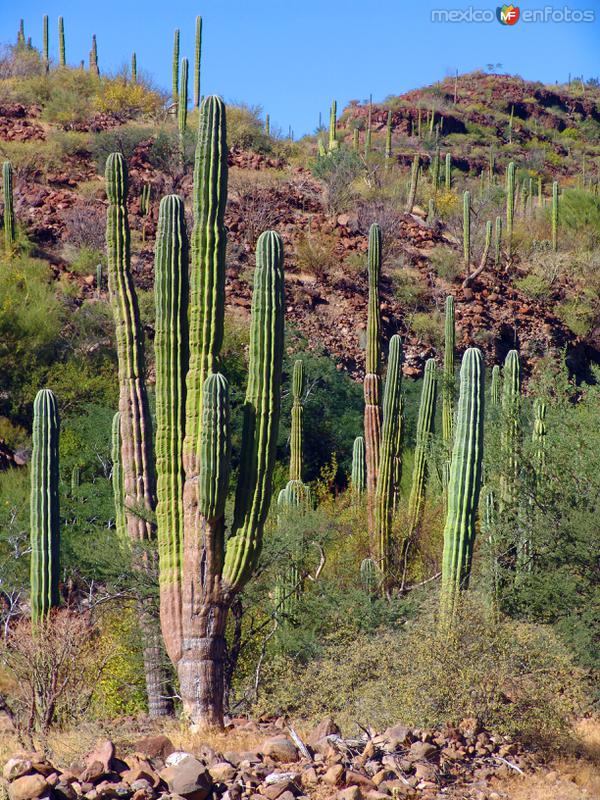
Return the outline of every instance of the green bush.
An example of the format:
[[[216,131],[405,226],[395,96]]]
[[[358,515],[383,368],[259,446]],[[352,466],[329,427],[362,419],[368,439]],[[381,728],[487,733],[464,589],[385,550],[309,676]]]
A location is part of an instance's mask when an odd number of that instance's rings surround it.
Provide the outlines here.
[[[433,249],[430,256],[430,262],[434,270],[439,277],[451,283],[459,277],[463,268],[463,262],[460,253],[456,250],[446,247],[438,246]]]
[[[93,136],[90,145],[90,149],[98,168],[99,173],[103,173],[106,160],[109,154],[115,152],[121,152],[125,159],[129,160],[140,143],[152,138],[153,134],[152,128],[147,127],[136,124],[122,125],[115,129],[101,132]]]
[[[545,277],[534,274],[530,274],[515,281],[515,286],[524,294],[532,298],[537,299],[547,297],[551,288],[551,284]]]

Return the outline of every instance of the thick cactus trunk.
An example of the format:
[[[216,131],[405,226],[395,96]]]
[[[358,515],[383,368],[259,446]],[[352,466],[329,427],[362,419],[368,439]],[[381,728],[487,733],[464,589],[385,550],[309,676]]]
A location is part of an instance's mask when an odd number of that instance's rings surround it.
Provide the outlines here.
[[[293,371],[292,388],[293,401],[291,413],[290,456],[290,466],[289,477],[290,481],[302,481],[303,428],[303,417],[304,411],[302,399],[305,388],[305,382],[303,362],[298,359],[294,365]]]
[[[380,393],[381,387],[381,327],[379,285],[381,266],[381,233],[378,224],[372,224],[369,235],[368,265],[369,273],[369,289],[365,375],[364,384],[364,428],[367,474],[367,490],[368,526],[372,551],[376,551],[375,532],[375,497],[379,466],[381,427]]]
[[[38,392],[34,402],[33,441],[31,463],[30,530],[31,552],[31,611],[33,625],[40,623],[59,602],[58,586],[59,582],[60,528],[58,487],[59,481],[59,419],[57,402],[53,393],[46,389]]]
[[[409,523],[407,539],[411,540],[420,525],[423,513],[428,473],[427,463],[434,427],[437,387],[435,359],[429,359],[426,363],[422,388],[417,427],[411,490],[408,511]]]

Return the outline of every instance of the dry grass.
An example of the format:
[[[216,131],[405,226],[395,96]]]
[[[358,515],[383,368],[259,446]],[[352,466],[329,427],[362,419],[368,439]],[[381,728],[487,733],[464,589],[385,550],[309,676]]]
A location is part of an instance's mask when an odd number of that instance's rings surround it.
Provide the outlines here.
[[[550,772],[539,773],[532,776],[518,777],[495,783],[494,789],[503,798],[514,800],[587,800],[600,798],[600,719],[584,719],[575,726],[575,737],[571,755],[554,759],[549,766]]]

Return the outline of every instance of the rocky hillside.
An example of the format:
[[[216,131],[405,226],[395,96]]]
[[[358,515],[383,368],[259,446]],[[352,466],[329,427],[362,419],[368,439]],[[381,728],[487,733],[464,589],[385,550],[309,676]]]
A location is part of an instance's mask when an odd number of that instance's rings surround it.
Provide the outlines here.
[[[250,300],[249,278],[254,240],[263,227],[275,226],[287,243],[287,320],[305,336],[309,347],[323,349],[358,378],[362,368],[363,333],[366,321],[366,250],[368,225],[378,219],[387,238],[389,251],[384,278],[383,324],[388,334],[401,331],[406,341],[405,374],[417,377],[426,358],[436,353],[441,342],[441,307],[449,291],[457,297],[458,349],[473,343],[484,348],[490,362],[499,361],[517,340],[527,366],[549,350],[568,349],[574,369],[581,371],[589,358],[599,360],[600,328],[595,315],[583,332],[560,310],[577,293],[579,276],[559,274],[543,293],[527,291],[528,259],[536,244],[526,243],[515,257],[498,268],[488,268],[466,289],[460,269],[442,271],[435,263],[441,252],[456,263],[462,247],[453,209],[462,185],[479,184],[479,174],[488,168],[493,144],[495,193],[500,193],[506,164],[511,158],[546,182],[560,176],[564,186],[574,185],[587,165],[587,181],[597,180],[596,156],[600,155],[600,91],[593,86],[548,87],[504,76],[475,74],[459,76],[371,107],[352,102],[338,122],[338,138],[351,140],[353,127],[364,128],[370,114],[373,131],[373,151],[365,161],[367,189],[360,185],[343,209],[332,207],[330,186],[312,176],[317,143],[310,137],[297,144],[253,147],[255,140],[231,147],[230,195],[227,219],[229,233],[228,306],[233,313],[246,315]],[[151,287],[154,237],[160,196],[167,191],[180,191],[190,203],[191,165],[180,171],[156,158],[157,143],[168,120],[159,126],[137,113],[97,113],[75,123],[50,123],[42,105],[5,101],[0,107],[0,152],[14,161],[16,216],[34,247],[34,255],[51,263],[55,278],[65,274],[73,284],[77,304],[97,296],[95,273],[72,269],[74,247],[102,250],[105,203],[97,141],[105,136],[117,147],[143,125],[146,138],[138,137],[129,154],[131,181],[129,208],[133,233],[134,270],[141,287]],[[405,187],[408,172],[403,167],[418,153],[425,169],[435,150],[435,139],[416,135],[419,115],[424,130],[432,113],[441,154],[452,153],[456,194],[445,217],[427,221],[425,209],[418,204],[409,215],[398,201],[390,201],[392,182]],[[380,161],[389,109],[392,113],[393,168],[384,175]],[[140,201],[143,185],[151,184],[150,212],[142,214]],[[490,212],[488,200],[482,202],[481,216]],[[57,141],[64,151],[56,158]]]

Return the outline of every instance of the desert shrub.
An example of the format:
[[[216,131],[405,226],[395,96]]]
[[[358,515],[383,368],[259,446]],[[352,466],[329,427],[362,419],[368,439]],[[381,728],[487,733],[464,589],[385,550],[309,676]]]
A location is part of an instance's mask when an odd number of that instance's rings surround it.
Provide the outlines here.
[[[126,160],[130,159],[138,145],[142,142],[152,138],[153,132],[151,128],[135,124],[120,126],[116,129],[101,132],[93,136],[90,143],[90,149],[98,168],[99,173],[103,173],[107,157],[114,152],[120,152]]]
[[[273,182],[260,177],[258,172],[232,171],[229,187],[230,198],[235,197],[244,228],[244,241],[253,249],[258,238],[262,232],[274,228],[280,214],[273,200],[272,186]]]
[[[364,726],[371,724],[380,729],[398,722],[416,726],[434,726],[472,716],[477,717],[486,728],[530,742],[558,744],[567,733],[572,713],[581,708],[583,679],[564,646],[549,628],[499,619],[474,601],[468,601],[450,636],[439,632],[433,613],[423,612],[402,631],[391,629],[371,633],[330,635],[321,654],[304,667],[282,657],[273,663],[257,708],[297,715],[314,720],[331,713],[347,730],[357,722]]]
[[[539,299],[548,296],[551,288],[551,283],[543,276],[535,274],[529,274],[515,281],[515,286],[526,295],[535,299]]]
[[[584,337],[591,331],[599,317],[600,298],[597,292],[589,289],[583,289],[577,297],[563,301],[557,308],[557,314],[576,336]]]
[[[105,210],[102,203],[92,200],[64,211],[64,219],[66,231],[66,237],[70,245],[90,251],[100,251],[104,250],[106,225]]]
[[[7,702],[19,732],[31,745],[38,735],[42,741],[53,725],[63,726],[79,721],[88,710],[97,681],[109,656],[99,658],[95,646],[97,631],[89,615],[63,611],[55,613],[33,632],[30,620],[24,619],[9,629],[7,637],[0,647],[0,659],[12,683]]]
[[[309,232],[301,234],[296,243],[295,253],[297,266],[301,271],[317,277],[321,277],[334,269],[337,263],[334,252],[337,240],[335,236],[322,232]]]
[[[77,86],[68,86],[54,85],[50,95],[44,106],[42,116],[46,121],[56,123],[67,127],[86,120],[92,113],[92,102],[91,95],[78,90]]]
[[[85,275],[96,274],[96,268],[98,264],[104,262],[104,255],[103,251],[97,248],[85,245],[76,249],[72,252],[67,253],[70,257],[69,270],[78,275]]]
[[[270,153],[272,149],[271,141],[264,131],[264,125],[260,117],[261,113],[260,107],[243,105],[229,105],[227,109],[227,138],[229,147],[245,150],[251,150],[261,153]]]
[[[443,316],[439,311],[435,310],[431,312],[419,312],[414,314],[410,320],[410,327],[413,333],[423,342],[438,348],[443,344],[444,336],[444,321]]]
[[[463,261],[459,252],[450,248],[437,246],[433,249],[430,255],[430,262],[434,270],[439,277],[449,282],[455,281],[460,275],[463,269]]]
[[[120,78],[102,81],[97,95],[94,99],[94,105],[99,111],[123,114],[130,116],[137,114],[152,114],[157,112],[163,104],[163,99],[159,93],[148,88],[141,82],[132,83]]]
[[[311,166],[312,174],[325,184],[327,196],[327,204],[330,211],[336,213],[343,211],[348,207],[353,197],[353,191],[352,186],[353,182],[364,170],[363,164],[357,153],[344,147],[340,147],[324,157],[317,158]]]
[[[420,309],[423,302],[428,296],[428,288],[422,283],[420,274],[418,270],[408,270],[401,262],[392,274],[393,287],[394,295],[398,301],[408,306],[416,309]]]
[[[35,48],[19,45],[4,45],[0,51],[0,80],[6,80],[14,78],[21,79],[39,75],[43,72],[43,67],[39,52]]]

